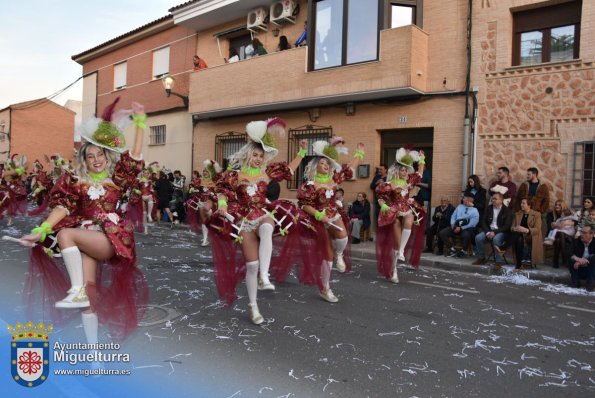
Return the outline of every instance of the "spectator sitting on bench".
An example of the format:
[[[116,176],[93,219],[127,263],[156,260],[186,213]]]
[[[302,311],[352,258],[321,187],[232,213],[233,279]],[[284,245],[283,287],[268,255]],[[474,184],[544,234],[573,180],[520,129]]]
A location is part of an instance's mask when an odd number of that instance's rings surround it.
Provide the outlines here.
[[[482,265],[486,263],[484,244],[489,241],[493,244],[496,268],[502,267],[504,261],[501,254],[496,248],[502,247],[508,238],[512,224],[513,214],[511,209],[503,205],[504,196],[500,193],[494,193],[491,200],[492,204],[489,205],[482,218],[481,223],[482,232],[478,233],[475,237],[477,259],[472,265]]]
[[[585,222],[579,231],[580,237],[574,240],[572,256],[570,258],[568,265],[571,276],[571,287],[580,288],[580,278],[586,278],[586,290],[590,292],[593,291],[593,287],[595,276],[595,241],[594,236],[595,228],[595,224],[591,222]]]
[[[521,199],[521,210],[515,213],[512,229],[511,243],[515,253],[516,267],[514,271],[522,271],[523,265],[527,265],[534,267],[543,261],[543,250],[541,224],[541,214],[531,209],[531,204],[527,198]]]
[[[464,257],[464,251],[475,235],[475,228],[478,224],[479,220],[479,214],[477,209],[473,207],[474,205],[474,198],[469,194],[465,194],[463,201],[455,210],[450,219],[450,225],[440,231],[440,237],[446,245],[450,248],[449,257]],[[454,248],[451,239],[458,235],[461,236],[462,244],[461,250],[457,252]]]
[[[451,204],[447,196],[441,196],[440,200],[441,204],[435,208],[435,210],[432,219],[434,223],[426,231],[426,252],[433,252],[433,239],[437,234],[437,244],[438,250],[437,255],[443,255],[444,243],[440,237],[439,232],[443,229],[449,227],[451,217],[455,209]]]
[[[356,201],[354,201],[349,210],[349,222],[351,226],[352,244],[360,244],[360,234],[361,230],[367,230],[370,226],[370,204],[366,197],[366,193],[358,192]]]
[[[556,200],[553,211],[549,213],[546,218],[548,225],[548,234],[544,241],[544,245],[554,245],[554,250],[553,267],[558,269],[560,253],[562,254],[563,264],[566,264],[570,255],[569,251],[572,249],[572,241],[576,232],[576,224],[578,220],[575,214],[571,211],[563,200]]]

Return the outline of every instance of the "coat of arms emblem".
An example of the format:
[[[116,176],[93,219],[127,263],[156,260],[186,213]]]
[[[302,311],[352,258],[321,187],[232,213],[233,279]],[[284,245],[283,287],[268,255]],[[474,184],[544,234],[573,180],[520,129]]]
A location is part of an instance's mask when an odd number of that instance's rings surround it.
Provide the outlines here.
[[[19,321],[14,327],[9,324],[8,329],[12,335],[11,348],[11,368],[12,378],[19,384],[26,387],[36,387],[45,381],[49,374],[49,362],[50,358],[49,349],[49,335],[53,329],[52,325],[46,326],[42,321],[37,325],[30,321],[26,325],[22,325]]]

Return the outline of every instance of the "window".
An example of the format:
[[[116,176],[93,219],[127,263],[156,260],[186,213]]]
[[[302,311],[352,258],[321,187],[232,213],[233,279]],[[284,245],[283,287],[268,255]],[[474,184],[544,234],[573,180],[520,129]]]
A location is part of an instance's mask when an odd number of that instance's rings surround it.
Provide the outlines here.
[[[310,39],[313,52],[311,58],[311,69],[321,69],[374,60],[378,59],[379,25],[379,19],[380,1],[370,0],[321,0],[314,3],[314,37]]]
[[[575,208],[582,208],[583,204],[584,198],[589,197],[595,197],[595,141],[589,141],[585,142],[575,142],[574,147],[574,155],[572,183],[572,201],[571,206]]]
[[[158,79],[168,74],[169,72],[169,55],[170,51],[169,47],[165,47],[154,51],[153,54],[153,78]]]
[[[385,12],[387,16],[385,26],[393,28],[414,24],[421,27],[423,4],[423,0],[390,0],[386,9]]]
[[[514,35],[512,65],[532,65],[541,63],[566,61],[579,58],[579,44],[582,1],[578,0],[561,4],[513,13],[513,23]]]
[[[114,65],[114,90],[118,90],[122,89],[126,87],[127,62],[123,62],[118,64]]]
[[[215,160],[221,165],[223,169],[226,169],[229,163],[229,158],[247,143],[247,134],[231,131],[215,136]]]
[[[160,125],[158,126],[151,126],[150,129],[150,145],[165,145],[166,141],[166,125]]]
[[[288,189],[297,189],[303,182],[305,168],[308,163],[314,156],[312,149],[312,145],[315,141],[324,140],[329,140],[332,136],[332,127],[317,127],[310,125],[304,126],[289,130],[289,159],[292,160],[299,149],[299,144],[302,139],[306,139],[308,142],[308,152],[307,154],[294,174],[294,180],[288,181],[287,185]]]
[[[229,41],[229,45],[230,49],[234,49],[238,55],[240,60],[245,60],[245,50],[246,46],[250,44],[252,40],[251,35],[247,34],[248,35],[243,35],[238,37],[230,38]]]

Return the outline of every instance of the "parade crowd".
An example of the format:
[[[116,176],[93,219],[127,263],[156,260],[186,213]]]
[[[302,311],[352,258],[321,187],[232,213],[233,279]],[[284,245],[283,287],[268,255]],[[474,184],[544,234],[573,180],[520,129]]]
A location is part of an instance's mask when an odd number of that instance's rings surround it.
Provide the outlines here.
[[[344,203],[342,183],[350,178],[365,155],[363,143],[355,145],[350,155],[344,140],[339,137],[312,143],[302,140],[292,162],[276,161],[278,151],[275,141],[287,128],[284,120],[277,118],[247,123],[248,143],[230,157],[225,170],[214,160],[204,160],[201,171],[194,171],[189,181],[178,170],[172,172],[156,162],[145,165],[141,152],[146,117],[142,105],[132,102],[132,109],[116,109],[118,99],[100,117],[84,122],[80,129],[83,142],[74,163],[66,161],[57,154],[33,162],[33,173],[26,175],[27,157],[14,155],[2,167],[2,181],[0,185],[0,216],[10,225],[15,214],[43,217],[41,223],[18,242],[32,249],[31,262],[24,291],[29,302],[43,298],[55,322],[72,318],[72,311],[57,311],[66,307],[80,310],[87,342],[96,343],[99,322],[107,326],[114,340],[124,339],[135,329],[148,298],[147,282],[137,265],[134,232],[148,234],[147,224],[155,222],[186,223],[201,237],[201,246],[211,246],[217,288],[221,299],[231,305],[237,297],[237,285],[244,280],[247,289],[249,319],[256,325],[265,321],[257,302],[258,291],[276,290],[274,282],[283,283],[294,266],[299,283],[313,286],[322,299],[333,304],[340,301],[331,288],[331,271],[349,272],[351,265],[350,246],[359,243],[363,232],[375,228],[374,236],[378,273],[394,284],[399,283],[398,264],[419,265],[422,250],[453,257],[476,256],[475,265],[491,263],[499,270],[511,254],[517,271],[543,264],[544,248],[553,247],[553,267],[568,266],[574,287],[578,287],[581,279],[586,279],[586,289],[592,291],[595,274],[595,211],[592,198],[584,198],[583,208],[572,212],[563,200],[557,200],[551,210],[549,185],[541,182],[537,168],[528,168],[526,181],[516,187],[506,166],[498,168],[497,179],[484,189],[478,176],[470,176],[460,204],[441,196],[440,205],[431,211],[428,206],[430,185],[424,152],[400,147],[391,166],[381,165],[371,185],[375,197],[371,207],[363,191],[350,206]],[[291,179],[306,156],[310,156],[297,190],[297,201],[279,198],[279,182]],[[128,123],[135,123],[135,140],[128,150],[122,132]],[[37,205],[27,214],[28,200]]]

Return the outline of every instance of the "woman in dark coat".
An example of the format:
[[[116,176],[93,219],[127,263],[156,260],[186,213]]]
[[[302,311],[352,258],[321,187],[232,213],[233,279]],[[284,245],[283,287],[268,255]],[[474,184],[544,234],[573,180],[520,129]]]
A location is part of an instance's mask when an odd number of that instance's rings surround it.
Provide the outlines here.
[[[158,206],[159,212],[158,217],[162,217],[162,212],[164,209],[168,217],[170,222],[173,226],[173,217],[172,213],[170,209],[170,201],[172,197],[173,193],[173,188],[172,184],[165,173],[162,170],[159,175],[159,180],[155,184],[155,190],[157,194],[158,198]]]
[[[364,192],[359,192],[357,195],[357,199],[352,205],[349,210],[349,216],[351,227],[352,243],[356,244],[360,243],[360,231],[368,229],[370,226],[370,204]]]
[[[472,196],[474,199],[474,206],[479,212],[480,219],[482,219],[484,210],[486,205],[486,199],[487,193],[486,189],[482,187],[479,177],[476,175],[471,175],[468,179],[468,183],[463,196]]]

